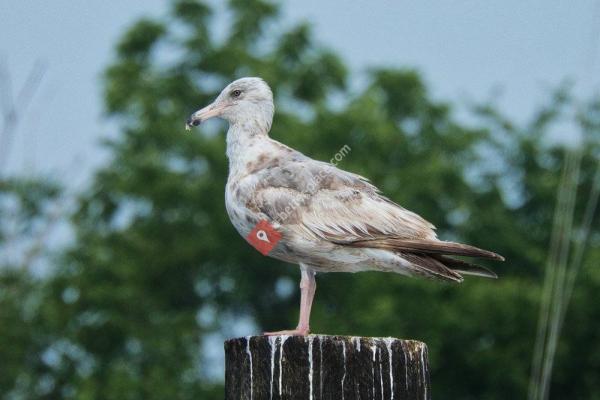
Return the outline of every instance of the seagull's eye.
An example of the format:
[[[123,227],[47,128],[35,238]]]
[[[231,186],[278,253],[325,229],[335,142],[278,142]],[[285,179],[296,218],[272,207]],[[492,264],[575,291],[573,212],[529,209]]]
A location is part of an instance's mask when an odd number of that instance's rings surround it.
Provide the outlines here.
[[[242,91],[240,90],[235,90],[231,92],[231,96],[234,97],[239,97],[241,95]]]

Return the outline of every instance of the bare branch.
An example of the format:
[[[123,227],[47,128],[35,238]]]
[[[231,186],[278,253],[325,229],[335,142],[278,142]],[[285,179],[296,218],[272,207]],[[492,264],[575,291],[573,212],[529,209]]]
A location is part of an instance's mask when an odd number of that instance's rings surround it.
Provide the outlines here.
[[[44,75],[47,69],[47,63],[38,60],[32,68],[24,84],[17,97],[15,103],[12,102],[10,97],[2,101],[11,106],[4,110],[5,114],[2,128],[0,130],[0,173],[4,166],[8,159],[12,142],[14,137],[14,134],[19,122],[19,116],[23,114],[30,103],[35,93],[39,88]],[[4,87],[10,87],[10,76],[7,70],[0,76],[0,82],[4,81]],[[4,80],[1,76],[5,76]],[[1,74],[3,69],[0,69]]]

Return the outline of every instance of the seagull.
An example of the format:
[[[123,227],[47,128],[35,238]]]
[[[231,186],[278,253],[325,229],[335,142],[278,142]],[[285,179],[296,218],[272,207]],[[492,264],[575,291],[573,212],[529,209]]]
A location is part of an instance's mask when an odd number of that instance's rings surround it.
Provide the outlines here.
[[[226,139],[229,170],[225,191],[226,210],[233,225],[242,237],[264,254],[283,261],[299,265],[301,273],[300,287],[301,295],[299,321],[296,329],[264,333],[268,335],[308,335],[311,308],[316,289],[315,273],[340,272],[381,271],[461,283],[464,274],[496,279],[496,274],[486,268],[454,257],[458,255],[504,261],[503,257],[493,252],[463,244],[438,240],[434,226],[417,214],[402,207],[383,195],[367,178],[338,168],[330,163],[315,160],[269,137],[274,113],[273,93],[267,83],[259,77],[246,77],[234,81],[225,87],[213,103],[193,113],[185,124],[187,130],[210,118],[219,117],[229,123]]]

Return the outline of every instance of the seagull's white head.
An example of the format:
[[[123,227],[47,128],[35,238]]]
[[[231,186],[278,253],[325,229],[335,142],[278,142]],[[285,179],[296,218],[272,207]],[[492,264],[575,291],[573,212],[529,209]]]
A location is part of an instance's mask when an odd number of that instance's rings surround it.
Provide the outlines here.
[[[271,90],[265,81],[260,78],[254,77],[246,77],[236,80],[225,87],[213,103],[193,113],[187,121],[186,125],[186,129],[191,129],[192,126],[198,126],[201,122],[214,117],[219,117],[228,121],[231,125],[238,124],[256,124],[259,129],[264,129],[266,134],[270,128],[274,111],[273,96]]]

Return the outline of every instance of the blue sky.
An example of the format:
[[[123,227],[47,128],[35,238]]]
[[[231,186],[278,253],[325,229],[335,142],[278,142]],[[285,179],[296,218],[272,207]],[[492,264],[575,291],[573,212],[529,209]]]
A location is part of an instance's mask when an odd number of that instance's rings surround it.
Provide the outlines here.
[[[549,90],[567,78],[577,81],[577,93],[584,94],[599,81],[600,73],[590,71],[595,18],[598,27],[597,0],[579,0],[571,2],[526,1],[480,2],[472,0],[436,1],[361,0],[357,1],[290,0],[283,2],[284,24],[307,20],[313,25],[318,42],[335,49],[358,73],[373,65],[415,67],[422,71],[436,98],[460,102],[486,100],[498,87],[503,89],[498,105],[513,119],[524,120],[546,97]],[[163,0],[129,0],[124,2],[52,0],[5,0],[0,3],[0,57],[6,60],[13,77],[13,89],[19,89],[30,68],[39,58],[47,63],[48,69],[40,88],[16,134],[8,164],[8,171],[54,173],[70,181],[86,181],[89,173],[106,158],[98,145],[100,139],[116,135],[117,127],[102,117],[100,74],[111,59],[113,45],[124,29],[140,16],[158,16],[168,8],[168,2]]]

